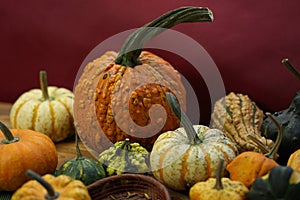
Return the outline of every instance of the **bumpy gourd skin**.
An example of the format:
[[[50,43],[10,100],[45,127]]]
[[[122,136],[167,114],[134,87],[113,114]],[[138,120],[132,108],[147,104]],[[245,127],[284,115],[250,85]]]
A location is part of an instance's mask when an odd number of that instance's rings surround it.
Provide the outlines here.
[[[124,147],[124,142],[127,142],[125,141],[119,141],[121,142],[116,142],[115,145],[106,150],[99,155],[99,162],[103,164],[106,168],[106,171],[108,176],[121,174],[124,173],[128,172],[135,173],[145,173],[150,171],[149,166],[149,152],[143,147],[137,143],[131,143]]]
[[[238,149],[240,153],[246,151],[255,151],[260,153],[264,153],[258,145],[249,139],[248,135],[251,135],[261,142],[267,148],[271,148],[275,142],[262,136],[260,128],[264,118],[264,114],[262,110],[246,95],[240,94],[236,94],[231,92],[224,98],[222,98],[216,102],[214,106],[214,110],[212,114],[212,127],[222,130],[228,138],[232,141],[237,144]],[[277,134],[277,128],[276,131]]]
[[[61,175],[57,177],[54,176],[50,174],[43,175],[43,179],[50,183],[55,191],[59,193],[58,199],[57,197],[56,200],[91,200],[91,198],[86,187],[85,186],[81,181],[75,180],[70,177],[65,175]],[[45,196],[47,193],[46,189],[39,183],[35,180],[31,180],[27,182],[13,194],[11,200],[45,200]]]
[[[242,200],[246,199],[246,193],[248,192],[248,188],[244,186],[241,182],[235,181],[233,181],[228,178],[222,178],[221,182],[222,180],[223,189],[218,189],[214,188],[214,187],[216,183],[216,179],[215,178],[211,178],[206,181],[196,183],[190,190],[190,199],[193,200]]]

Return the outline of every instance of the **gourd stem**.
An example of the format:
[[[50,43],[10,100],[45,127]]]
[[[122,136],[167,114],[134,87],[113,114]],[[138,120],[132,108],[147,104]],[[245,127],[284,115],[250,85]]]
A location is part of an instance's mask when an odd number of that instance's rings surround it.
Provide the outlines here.
[[[58,198],[59,194],[58,192],[54,191],[54,190],[50,183],[49,183],[43,179],[40,175],[35,172],[31,170],[27,170],[26,173],[26,175],[30,177],[30,178],[35,180],[39,182],[47,191],[47,195],[46,193],[45,198],[47,200],[53,200]]]
[[[75,131],[75,140],[76,154],[77,158],[75,159],[79,159],[83,157],[81,151],[79,147],[78,136],[78,134],[76,130]]]
[[[268,153],[270,150],[267,146],[253,135],[249,134],[246,136],[253,141],[258,147],[262,152],[264,154]]]
[[[49,99],[48,88],[47,78],[46,71],[40,71],[40,87],[42,92],[43,98],[43,100],[47,100]]]
[[[276,156],[282,140],[282,128],[278,122],[270,113],[266,113],[266,114],[271,120],[275,125],[276,126],[278,130],[278,134],[276,140],[274,144],[269,152],[270,153],[265,154],[265,156],[271,159],[275,160]]]
[[[122,154],[120,153],[124,151],[122,150],[126,150],[126,152],[130,150],[131,148],[131,144],[129,138],[126,138],[123,142],[123,143],[120,148],[119,147],[116,151],[116,155],[119,156]]]
[[[181,123],[183,126],[191,144],[194,144],[198,142],[202,142],[202,141],[198,136],[191,122],[185,113],[181,108],[175,97],[172,93],[167,92],[166,95],[167,100],[168,104],[175,115]]]
[[[214,189],[219,190],[225,189],[224,188],[222,182],[222,175],[224,163],[224,159],[220,159],[220,160],[217,167],[216,174],[216,183],[214,187]]]
[[[0,129],[3,134],[4,134],[5,138],[6,139],[3,139],[0,143],[3,144],[8,144],[19,141],[19,138],[18,137],[14,137],[10,130],[1,122],[0,123]]]
[[[138,58],[142,50],[143,45],[149,40],[165,30],[174,26],[180,23],[191,22],[213,22],[213,15],[211,11],[207,8],[195,7],[191,6],[189,7],[182,7],[171,11],[163,15],[149,23],[146,24],[132,33],[126,40],[121,48],[119,53],[115,61],[116,63],[124,66],[133,67],[141,63]]]
[[[300,81],[300,72],[294,67],[293,66],[289,61],[287,58],[284,58],[282,61],[282,63],[296,76]]]

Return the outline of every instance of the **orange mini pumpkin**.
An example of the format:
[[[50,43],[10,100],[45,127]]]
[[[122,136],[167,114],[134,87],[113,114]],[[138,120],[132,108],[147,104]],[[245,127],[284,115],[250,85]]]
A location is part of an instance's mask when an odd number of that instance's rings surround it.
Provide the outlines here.
[[[57,167],[58,159],[56,148],[53,142],[49,137],[44,134],[30,130],[26,130],[14,129],[9,130],[4,124],[0,122],[0,187],[0,191],[13,191],[20,187],[24,183],[30,179],[24,174],[29,168],[35,171],[40,174],[53,173]]]
[[[180,123],[168,107],[165,98],[165,92],[171,92],[175,94],[183,108],[185,107],[185,98],[186,92],[180,77],[178,71],[173,68],[170,63],[158,56],[146,51],[142,51],[143,44],[150,39],[164,30],[182,22],[187,22],[212,21],[212,14],[210,10],[206,8],[192,7],[183,7],[174,10],[147,24],[130,35],[123,45],[119,53],[111,51],[105,53],[99,58],[88,64],[84,69],[83,73],[80,77],[78,83],[75,87],[75,92],[74,112],[75,124],[81,139],[90,149],[100,152],[107,148],[113,143],[129,138],[131,142],[136,142],[144,146],[147,150],[151,150],[154,142],[160,133],[178,128]],[[159,109],[154,109],[156,104],[160,104]]]

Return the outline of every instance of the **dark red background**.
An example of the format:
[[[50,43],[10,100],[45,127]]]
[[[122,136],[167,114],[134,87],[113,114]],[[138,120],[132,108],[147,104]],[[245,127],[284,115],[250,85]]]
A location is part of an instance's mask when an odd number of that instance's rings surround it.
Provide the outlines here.
[[[120,32],[139,27],[171,9],[186,5],[208,7],[214,12],[214,23],[196,24],[181,24],[173,28],[191,37],[200,43],[209,53],[217,65],[223,77],[227,92],[240,92],[247,94],[265,110],[274,111],[286,108],[300,87],[299,81],[281,64],[281,59],[287,56],[296,67],[300,70],[300,25],[300,0],[264,0],[260,1],[246,0],[232,0],[228,1],[212,0],[201,1],[197,0],[173,1],[154,0],[150,1],[126,0],[62,0],[31,0],[23,1],[10,0],[1,3],[0,12],[1,31],[0,36],[1,43],[0,48],[1,69],[0,88],[0,101],[14,102],[20,94],[30,89],[39,87],[38,73],[42,69],[47,70],[50,85],[55,85],[72,89],[77,72],[82,62],[91,50],[102,41]],[[184,60],[163,52],[161,53],[188,79],[195,88],[199,97],[207,93],[204,85],[195,78]],[[210,108],[209,101],[202,98],[202,106]]]

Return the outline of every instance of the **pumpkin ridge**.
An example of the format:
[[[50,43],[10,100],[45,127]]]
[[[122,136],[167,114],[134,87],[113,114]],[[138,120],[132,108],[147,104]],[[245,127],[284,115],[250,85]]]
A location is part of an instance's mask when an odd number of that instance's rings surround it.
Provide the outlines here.
[[[27,127],[30,129],[35,130],[35,123],[37,116],[37,111],[39,107],[41,104],[39,103],[35,105],[32,111],[33,113],[31,121],[31,127]],[[17,116],[16,114],[15,117]]]
[[[17,121],[17,117],[22,106],[28,102],[30,100],[24,100],[23,102],[19,104],[19,106],[15,109],[15,113],[12,121],[12,126],[18,128],[16,127]]]
[[[180,179],[181,185],[186,185],[185,176],[187,172],[187,164],[188,166],[187,160],[189,156],[189,154],[191,150],[191,148],[188,148],[188,149],[182,157],[183,161],[182,159],[182,165],[181,165],[182,167],[180,171]]]
[[[159,168],[158,170],[160,179],[163,183],[167,183],[164,178],[163,167],[163,159],[164,161],[167,154],[174,146],[172,146],[170,147],[163,152],[163,155],[162,153],[159,159]]]
[[[204,179],[208,179],[211,175],[211,173],[210,160],[209,155],[206,151],[202,146],[199,146],[199,147],[203,153],[205,159],[204,159],[206,163],[206,178]]]
[[[50,114],[51,122],[52,130],[50,134],[52,135],[52,133],[56,133],[57,132],[55,122],[54,118],[55,120],[55,114],[52,103],[50,102],[52,101],[48,101],[49,111],[50,111],[49,114]]]

